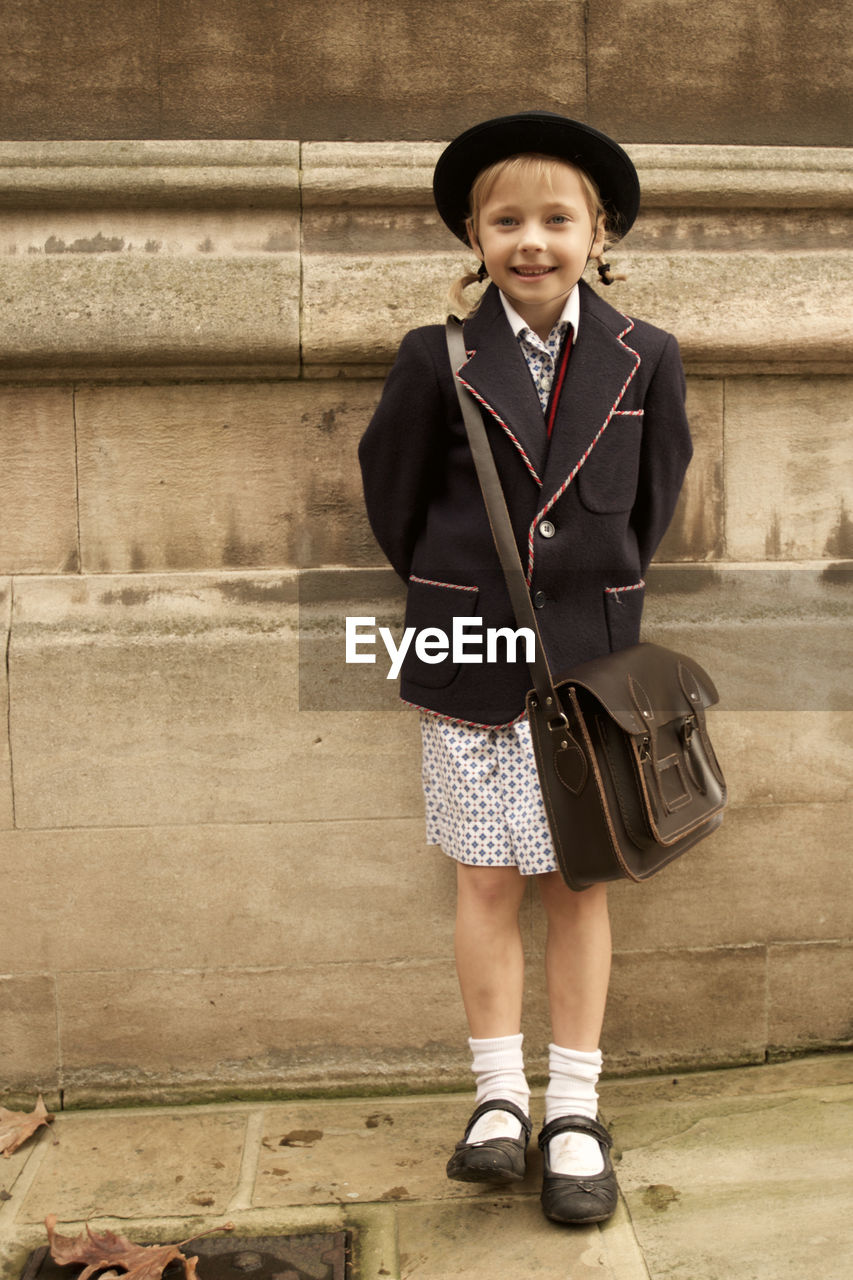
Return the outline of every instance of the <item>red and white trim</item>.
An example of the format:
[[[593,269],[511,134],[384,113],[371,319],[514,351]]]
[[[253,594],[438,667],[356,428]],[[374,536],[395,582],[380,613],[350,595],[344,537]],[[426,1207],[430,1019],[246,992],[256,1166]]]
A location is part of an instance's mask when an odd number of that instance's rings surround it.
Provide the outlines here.
[[[473,396],[478,403],[484,406],[503,429],[517,449],[529,472],[538,486],[542,488],[542,481],[535,469],[522,445],[508,425],[495,411],[490,404],[471,387],[461,375],[458,370],[456,376],[469,393]],[[475,353],[469,352],[469,359]]]
[[[522,712],[519,716],[508,722],[500,724],[490,724],[473,722],[450,716],[401,698],[400,701],[405,705],[420,712],[424,712],[446,722],[463,727],[478,729],[500,729],[512,727],[526,718],[526,711]]]
[[[479,589],[474,586],[464,585],[426,579],[415,575],[409,575],[409,582],[438,587],[453,590],[477,593]]]
[[[642,579],[636,583],[625,586],[613,587],[605,587],[605,594],[613,595],[619,603],[619,596],[626,592],[641,590],[645,588],[645,581]]]

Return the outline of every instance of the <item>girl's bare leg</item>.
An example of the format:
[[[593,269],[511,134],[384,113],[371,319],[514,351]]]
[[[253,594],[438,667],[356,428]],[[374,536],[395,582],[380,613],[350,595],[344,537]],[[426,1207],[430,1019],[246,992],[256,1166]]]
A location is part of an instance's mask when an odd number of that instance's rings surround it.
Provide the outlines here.
[[[457,972],[471,1036],[476,1039],[503,1037],[520,1033],[524,972],[524,955],[518,915],[525,888],[524,879],[515,867],[481,867],[457,863],[457,907],[455,945]]]
[[[596,1119],[597,1099],[596,1085],[601,1066],[599,1046],[609,981],[611,957],[611,940],[605,884],[597,885],[579,893],[571,891],[556,872],[539,877],[540,891],[547,918],[546,971],[553,1041],[549,1049],[549,1083],[545,1098],[547,1122],[578,1113]],[[551,1172],[579,1177],[601,1173],[604,1168],[603,1157],[596,1138],[573,1130],[552,1136],[547,1148]]]
[[[458,863],[457,878],[456,960],[458,976],[471,1035],[469,1042],[477,1085],[477,1104],[495,1098],[511,1100],[525,1115],[529,1110],[529,1090],[524,1073],[520,1027],[524,976],[524,957],[518,915],[524,892],[524,879],[515,867],[474,867]],[[466,1143],[488,1146],[490,1141],[510,1138],[520,1142],[522,1129],[519,1119],[502,1108],[484,1113],[467,1132]],[[468,1155],[459,1158],[467,1165]]]
[[[545,963],[553,1042],[559,1045],[590,1052],[598,1048],[606,1003],[611,961],[611,936],[605,884],[598,884],[578,893],[571,891],[556,871],[537,877],[548,924]]]

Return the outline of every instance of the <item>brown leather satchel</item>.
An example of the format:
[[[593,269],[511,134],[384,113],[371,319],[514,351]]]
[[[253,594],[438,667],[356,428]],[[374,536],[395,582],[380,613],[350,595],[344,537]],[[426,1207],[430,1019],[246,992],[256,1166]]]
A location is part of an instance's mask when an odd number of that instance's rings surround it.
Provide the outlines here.
[[[580,890],[598,882],[623,878],[638,881],[648,878],[718,827],[727,801],[726,784],[708,734],[705,709],[719,700],[712,680],[696,661],[659,645],[641,644],[582,663],[555,684],[546,658],[495,464],[477,404],[454,376],[466,428],[491,527],[518,625],[529,628],[535,637],[535,654],[531,669],[534,686],[526,701],[541,788],[561,874],[571,889]],[[447,321],[447,343],[454,375],[467,359],[461,329],[454,316]]]

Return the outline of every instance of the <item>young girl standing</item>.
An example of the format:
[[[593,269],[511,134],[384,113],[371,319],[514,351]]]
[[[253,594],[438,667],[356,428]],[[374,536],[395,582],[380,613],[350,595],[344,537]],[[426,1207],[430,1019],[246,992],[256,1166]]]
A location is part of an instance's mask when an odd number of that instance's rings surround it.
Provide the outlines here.
[[[543,1209],[549,1218],[566,1223],[602,1222],[614,1211],[617,1193],[606,1130],[597,1119],[600,1037],[609,978],[611,946],[605,885],[573,893],[557,871],[523,707],[530,678],[523,648],[496,644],[485,662],[470,644],[455,653],[438,636],[453,636],[454,619],[480,619],[484,630],[516,627],[471,457],[441,325],[407,334],[359,451],[370,523],[383,550],[408,587],[406,622],[424,641],[409,648],[401,672],[401,697],[421,711],[427,838],[457,861],[456,960],[476,1081],[476,1109],[446,1168],[449,1178],[476,1181],[513,1181],[524,1177],[526,1147],[532,1130],[521,1034],[524,959],[518,916],[527,876],[536,877],[547,920],[545,971],[552,1033],[544,1126],[538,1138],[544,1155]],[[617,312],[580,279],[590,259],[598,262],[602,282],[611,283],[603,248],[630,228],[639,206],[639,182],[630,158],[612,140],[588,126],[550,113],[534,112],[492,119],[463,133],[441,155],[434,175],[435,202],[444,222],[480,259],[479,273],[460,282],[458,292],[476,279],[491,281],[463,327],[468,360],[457,375],[481,405],[550,666],[558,675],[580,662],[638,642],[645,571],[673,513],[691,451],[678,346],[669,334]]]

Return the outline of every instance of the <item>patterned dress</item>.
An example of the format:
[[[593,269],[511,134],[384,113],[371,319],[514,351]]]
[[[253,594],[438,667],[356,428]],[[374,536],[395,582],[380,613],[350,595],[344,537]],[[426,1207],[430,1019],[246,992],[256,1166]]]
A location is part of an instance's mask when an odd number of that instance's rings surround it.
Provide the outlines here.
[[[426,841],[438,845],[451,857],[464,864],[495,867],[516,866],[522,875],[544,874],[558,869],[539,784],[528,721],[523,718],[511,725],[495,729],[470,726],[422,710],[423,783],[426,806]],[[543,431],[559,355],[569,326],[566,320],[559,320],[544,343],[529,327],[519,329],[517,336],[543,408]]]

